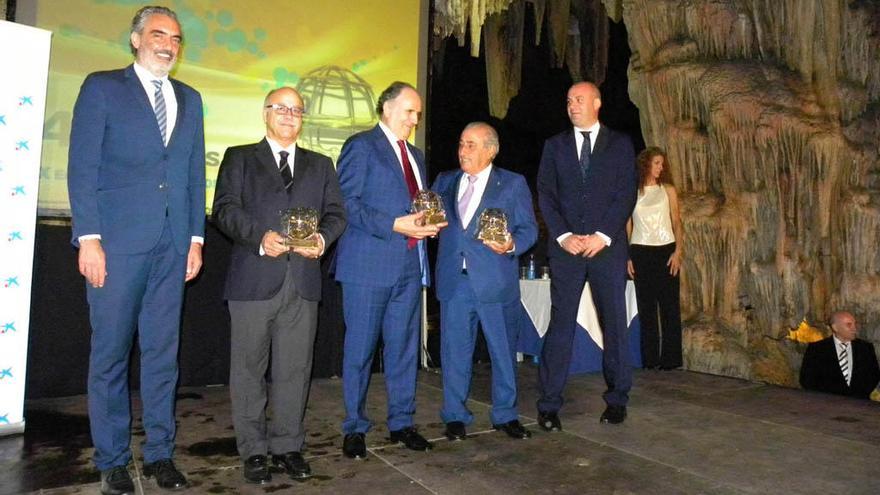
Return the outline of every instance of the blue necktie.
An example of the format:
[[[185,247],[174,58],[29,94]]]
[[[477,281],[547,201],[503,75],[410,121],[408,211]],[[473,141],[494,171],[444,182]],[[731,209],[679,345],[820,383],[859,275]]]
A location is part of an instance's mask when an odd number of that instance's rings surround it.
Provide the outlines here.
[[[587,173],[589,170],[590,164],[591,144],[590,135],[590,131],[580,131],[584,138],[579,159],[580,167],[581,165],[582,178],[586,178]]]
[[[159,128],[162,136],[163,143],[167,142],[166,136],[167,128],[167,116],[165,100],[162,91],[162,80],[153,80],[152,82],[156,88],[154,95],[155,105],[154,110]]]

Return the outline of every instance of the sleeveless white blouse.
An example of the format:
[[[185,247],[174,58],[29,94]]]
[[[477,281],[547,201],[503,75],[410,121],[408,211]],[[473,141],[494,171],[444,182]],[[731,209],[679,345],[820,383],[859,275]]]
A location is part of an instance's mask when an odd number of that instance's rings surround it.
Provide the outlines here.
[[[662,185],[644,186],[643,191],[639,196],[632,216],[633,226],[630,243],[635,244],[653,246],[662,246],[676,241],[672,227],[671,214],[668,197]]]

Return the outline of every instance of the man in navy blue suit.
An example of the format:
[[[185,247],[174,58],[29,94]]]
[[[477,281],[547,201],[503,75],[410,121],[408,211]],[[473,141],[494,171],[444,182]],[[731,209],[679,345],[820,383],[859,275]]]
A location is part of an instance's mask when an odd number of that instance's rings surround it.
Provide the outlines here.
[[[517,257],[533,245],[538,235],[530,191],[523,176],[495,166],[492,161],[500,149],[498,135],[492,127],[482,122],[474,122],[466,126],[461,135],[458,150],[460,170],[441,173],[432,187],[442,197],[450,226],[440,232],[436,276],[436,292],[441,308],[441,352],[444,402],[440,415],[446,426],[445,435],[451,440],[466,439],[466,426],[472,422],[473,415],[466,405],[472,374],[472,363],[478,321],[486,340],[492,364],[492,409],[490,413],[493,427],[516,439],[530,438],[531,434],[518,420],[515,353],[517,323],[521,310]],[[506,214],[510,236],[505,241],[478,240],[480,214],[489,208],[498,209]]]
[[[627,323],[625,298],[627,247],[625,225],[635,205],[637,190],[637,175],[632,144],[629,138],[600,124],[598,118],[601,101],[600,91],[593,83],[582,82],[572,85],[567,94],[567,112],[573,128],[552,137],[545,142],[539,169],[537,185],[540,209],[548,229],[548,256],[553,277],[551,283],[552,314],[542,351],[539,373],[540,398],[537,402],[539,426],[548,432],[562,429],[558,413],[563,404],[563,391],[568,375],[580,296],[588,279],[603,333],[603,373],[608,388],[603,396],[607,406],[599,420],[604,423],[624,422],[632,375],[627,359]]]
[[[373,129],[354,135],[344,144],[338,162],[339,179],[349,225],[338,242],[337,253],[336,279],[342,283],[344,320],[346,325],[343,362],[343,384],[345,409],[343,453],[350,458],[366,457],[365,435],[372,425],[364,410],[374,352],[381,334],[384,345],[384,364],[388,402],[388,427],[392,441],[404,443],[409,449],[424,451],[432,446],[413,427],[419,334],[419,305],[422,284],[428,284],[428,269],[424,238],[437,235],[442,225],[424,225],[423,213],[409,213],[413,196],[427,185],[423,152],[405,142],[420,119],[422,102],[416,90],[408,83],[394,82],[379,96],[376,107],[381,121]]]
[[[130,43],[137,60],[125,69],[93,73],[83,83],[73,112],[68,171],[74,245],[79,247],[79,271],[85,276],[92,331],[88,386],[89,415],[97,469],[101,470],[102,494],[133,493],[134,487],[126,466],[130,460],[130,404],[128,384],[129,355],[137,329],[141,360],[141,394],[146,440],[143,447],[144,476],[155,477],[160,488],[183,489],[188,482],[172,463],[175,433],[174,400],[178,377],[177,356],[184,283],[194,278],[201,268],[205,209],[205,172],[202,99],[196,90],[167,76],[176,62],[183,37],[175,13],[164,7],[143,7],[132,20]]]

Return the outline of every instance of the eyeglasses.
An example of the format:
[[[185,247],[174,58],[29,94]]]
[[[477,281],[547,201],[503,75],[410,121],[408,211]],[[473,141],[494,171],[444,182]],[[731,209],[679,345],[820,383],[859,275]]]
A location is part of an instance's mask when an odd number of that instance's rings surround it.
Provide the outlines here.
[[[272,109],[276,115],[290,115],[296,117],[302,117],[305,113],[305,109],[298,107],[287,106],[280,104],[272,104],[264,106],[267,109]]]

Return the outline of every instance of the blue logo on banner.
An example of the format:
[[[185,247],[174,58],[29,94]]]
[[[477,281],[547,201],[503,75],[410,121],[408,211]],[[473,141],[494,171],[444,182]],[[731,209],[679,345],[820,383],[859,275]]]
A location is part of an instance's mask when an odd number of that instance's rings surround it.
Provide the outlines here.
[[[8,377],[9,378],[13,378],[13,376],[11,371],[12,367],[1,370],[0,371],[0,380],[1,380]]]
[[[9,277],[5,279],[4,287],[7,288],[15,286],[15,287],[19,287],[18,277],[16,276],[14,277]]]
[[[29,145],[27,140],[16,141],[16,151],[19,151],[24,150],[29,151]]]
[[[12,188],[12,196],[21,195],[26,195],[26,193],[23,185],[19,185]]]
[[[14,231],[9,234],[8,241],[23,240],[22,236],[20,231]]]
[[[28,105],[33,106],[32,97],[30,96],[23,96],[19,98],[19,106]]]
[[[10,424],[8,418],[8,412],[7,414],[1,415],[0,416],[0,424]]]
[[[7,125],[5,119],[5,115],[0,115],[0,124],[5,125]]]
[[[5,334],[9,332],[13,332],[17,331],[14,325],[14,321],[10,322],[8,322],[4,324],[2,330],[0,330],[0,334]]]

